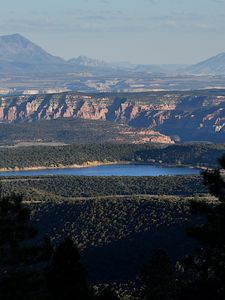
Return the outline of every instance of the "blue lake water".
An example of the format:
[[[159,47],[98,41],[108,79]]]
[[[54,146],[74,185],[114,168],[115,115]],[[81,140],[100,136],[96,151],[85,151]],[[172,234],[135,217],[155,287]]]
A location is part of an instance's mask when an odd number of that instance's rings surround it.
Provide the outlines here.
[[[201,172],[197,169],[185,167],[173,167],[157,166],[141,164],[135,164],[125,165],[119,164],[117,165],[107,165],[91,167],[79,168],[74,168],[52,169],[38,170],[20,171],[16,171],[0,172],[0,176],[38,176],[57,175],[90,176],[149,176],[172,175],[196,175]]]

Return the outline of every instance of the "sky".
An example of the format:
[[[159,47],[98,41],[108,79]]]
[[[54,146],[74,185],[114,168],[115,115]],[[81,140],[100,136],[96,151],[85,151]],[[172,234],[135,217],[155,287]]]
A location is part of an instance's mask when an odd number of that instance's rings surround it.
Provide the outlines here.
[[[1,4],[0,19],[0,35],[19,33],[31,40],[52,54],[62,57],[66,59],[83,55],[111,62],[128,62],[142,64],[193,64],[225,51],[225,0],[41,0],[37,1],[31,0],[0,0]]]

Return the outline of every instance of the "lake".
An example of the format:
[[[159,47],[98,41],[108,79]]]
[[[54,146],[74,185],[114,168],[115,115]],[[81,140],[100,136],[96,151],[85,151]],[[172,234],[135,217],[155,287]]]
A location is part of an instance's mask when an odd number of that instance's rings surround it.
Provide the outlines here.
[[[155,166],[147,164],[130,164],[126,165],[120,164],[115,164],[113,165],[104,165],[91,167],[77,168],[50,169],[39,170],[19,171],[14,171],[0,172],[0,176],[41,176],[54,175],[87,176],[149,176],[172,175],[196,175],[200,173],[199,169],[184,167],[177,167]]]

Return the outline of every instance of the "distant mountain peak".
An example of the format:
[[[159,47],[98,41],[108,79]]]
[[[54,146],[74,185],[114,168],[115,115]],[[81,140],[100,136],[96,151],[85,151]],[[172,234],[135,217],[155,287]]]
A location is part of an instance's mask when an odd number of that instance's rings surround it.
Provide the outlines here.
[[[27,39],[25,37],[18,33],[14,33],[16,34],[6,35],[0,36],[5,39],[11,38],[9,39]]]
[[[73,58],[68,61],[68,63],[73,64],[78,66],[93,67],[105,67],[110,65],[106,62],[101,60],[90,58],[86,56],[79,56],[74,58]]]
[[[222,52],[217,55],[198,63],[192,66],[188,69],[188,71],[194,74],[206,75],[210,74],[215,75],[225,74],[225,52]]]
[[[2,61],[18,63],[41,64],[53,64],[62,63],[63,59],[54,56],[50,54],[37,45],[18,33],[10,35],[6,35],[0,36],[0,60]]]

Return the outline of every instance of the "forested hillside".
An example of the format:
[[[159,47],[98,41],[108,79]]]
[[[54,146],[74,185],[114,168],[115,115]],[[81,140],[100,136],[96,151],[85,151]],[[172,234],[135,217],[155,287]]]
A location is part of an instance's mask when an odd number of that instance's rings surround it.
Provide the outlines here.
[[[40,201],[52,200],[56,201],[64,198],[89,197],[96,197],[120,195],[181,195],[185,196],[190,195],[203,194],[207,193],[207,190],[203,184],[201,176],[193,175],[186,176],[178,175],[179,176],[133,177],[117,177],[119,176],[103,177],[73,176],[25,177],[21,178],[17,177],[5,177],[1,180],[3,192],[7,194],[13,192],[23,194],[26,200],[33,201],[37,200]]]
[[[59,167],[84,164],[88,162],[98,162],[102,163],[113,162],[153,163],[180,165],[207,166],[216,166],[218,158],[224,154],[225,150],[225,144],[215,144],[193,143],[195,144],[173,145],[169,146],[152,144],[139,145],[121,144],[79,144],[60,146],[44,146],[22,147],[14,147],[0,148],[0,168],[10,169],[40,167]]]

